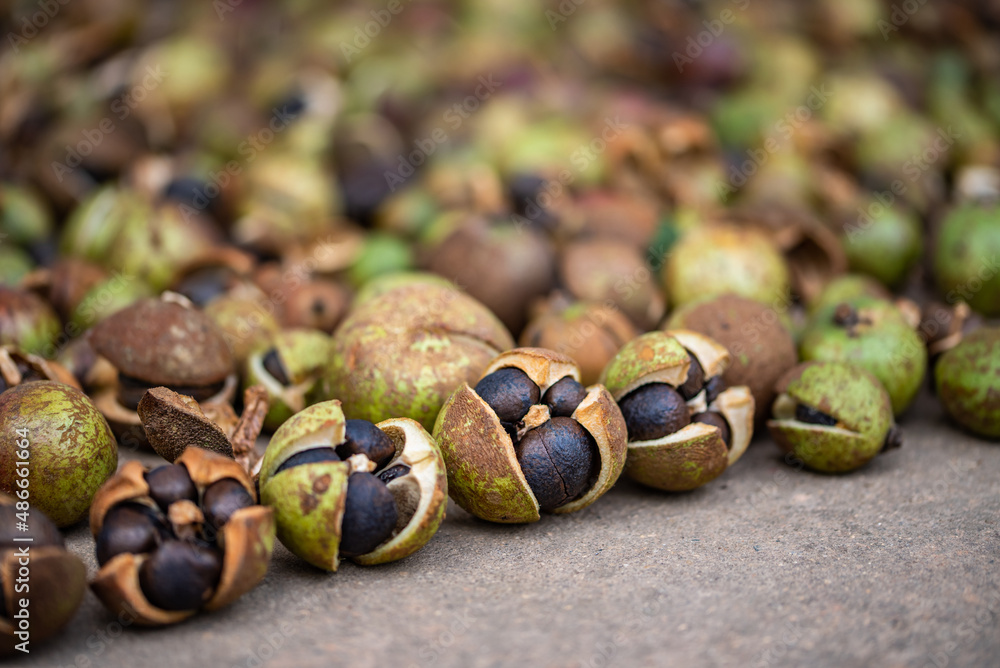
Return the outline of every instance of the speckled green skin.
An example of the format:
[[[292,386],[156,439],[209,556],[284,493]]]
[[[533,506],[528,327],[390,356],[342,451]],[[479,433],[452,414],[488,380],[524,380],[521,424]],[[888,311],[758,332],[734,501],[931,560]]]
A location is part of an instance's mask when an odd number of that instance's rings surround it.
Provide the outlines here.
[[[625,344],[604,369],[600,381],[617,400],[621,399],[620,393],[632,383],[642,377],[660,370],[684,364],[688,359],[688,353],[676,339],[664,332],[650,332],[640,336]]]
[[[875,377],[865,370],[845,364],[826,362],[814,362],[800,365],[790,372],[786,393],[795,400],[828,414],[844,424],[844,430],[788,420],[772,420],[768,424],[772,437],[782,449],[793,454],[811,469],[831,473],[848,472],[863,466],[882,450],[887,435],[894,423],[889,396]]]
[[[26,352],[50,357],[54,355],[54,343],[60,333],[60,321],[49,304],[34,294],[0,285],[0,345],[14,344]]]
[[[805,331],[800,347],[800,357],[804,362],[813,360],[850,363],[870,371],[888,391],[895,415],[899,415],[909,406],[919,389],[927,368],[927,354],[923,343],[914,329],[909,325],[891,302],[874,299],[858,299],[855,303],[861,316],[871,318],[873,325],[857,325],[852,335],[852,331],[833,322],[835,307],[829,307],[816,313]]]
[[[725,471],[728,465],[726,446],[716,431],[692,437],[680,443],[656,446],[629,447],[624,471],[627,476],[647,486],[666,491],[677,492],[689,491],[702,486],[715,479]]]
[[[1000,315],[1000,204],[989,207],[966,204],[952,210],[944,220],[939,231],[934,265],[940,290],[950,304],[961,298],[977,311],[987,315]]]
[[[322,443],[303,443],[302,439],[316,440],[312,435],[331,429],[342,434],[345,420],[339,402],[331,401],[314,405],[290,418],[275,432],[265,452],[260,472],[259,482],[262,504],[274,508],[277,537],[289,550],[315,566],[328,570],[336,570],[339,562],[339,540],[350,467],[346,462],[322,462],[292,467],[275,475],[274,471],[291,456]],[[336,446],[339,442],[324,445]]]
[[[276,348],[291,382],[295,386],[303,385],[298,391],[305,395],[312,390],[309,382],[310,378],[314,379],[328,363],[331,349],[331,338],[326,334],[317,330],[298,329],[281,331],[274,335],[271,340],[251,355],[252,362],[261,359],[272,347]],[[273,392],[270,385],[264,384],[268,394],[269,406],[264,425],[268,430],[275,430],[298,410],[306,406],[293,407],[289,405],[282,394]],[[257,365],[253,363],[247,363],[244,375],[244,388],[260,382]]]
[[[872,277],[859,274],[848,274],[836,278],[826,285],[822,293],[809,306],[810,313],[815,313],[842,303],[854,304],[869,298],[890,299],[891,295],[887,289]]]
[[[101,485],[116,471],[118,459],[117,445],[106,420],[83,393],[66,385],[47,381],[26,383],[0,394],[0,490],[12,495],[19,489],[16,483],[19,445],[18,429],[25,429],[30,446],[29,473],[30,502],[61,527],[72,525],[86,515],[93,496]]]
[[[417,284],[392,289],[355,306],[335,334],[331,363],[319,393],[319,397],[340,399],[347,416],[377,422],[394,416],[411,417],[429,431],[446,397],[463,382],[474,383],[488,363],[501,352],[513,347],[513,340],[500,321],[481,304],[455,288],[422,281]]]
[[[956,346],[942,355],[935,369],[937,392],[948,414],[964,427],[980,435],[1000,440],[1000,327],[977,329]]]
[[[663,285],[672,304],[677,307],[700,298],[730,293],[769,303],[787,298],[790,284],[789,270],[783,256],[763,232],[721,225],[702,225],[685,234],[671,250],[662,272]]]
[[[843,246],[848,258],[851,270],[872,276],[887,286],[896,286],[904,279],[923,252],[922,231],[920,221],[910,212],[895,208],[883,208],[883,214],[873,220],[869,227],[850,232],[843,237]]]
[[[454,283],[438,275],[432,273],[403,271],[379,276],[371,279],[356,293],[353,303],[355,307],[359,306],[373,299],[398,288],[421,284],[446,288],[454,288]]]

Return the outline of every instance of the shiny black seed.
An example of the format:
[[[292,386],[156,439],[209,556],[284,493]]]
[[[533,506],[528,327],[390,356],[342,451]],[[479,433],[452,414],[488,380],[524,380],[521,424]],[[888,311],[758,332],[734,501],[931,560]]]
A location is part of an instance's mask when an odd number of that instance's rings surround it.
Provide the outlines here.
[[[98,565],[102,566],[114,557],[123,553],[140,554],[152,552],[170,531],[151,507],[133,503],[122,503],[111,508],[106,515],[96,541],[96,554]]]
[[[586,390],[580,383],[570,376],[566,376],[551,386],[543,395],[541,401],[549,407],[551,417],[570,417],[586,396]]]
[[[242,484],[231,478],[215,481],[206,489],[203,495],[202,506],[205,518],[209,525],[217,530],[221,528],[237,510],[254,505],[254,499]]]
[[[683,384],[677,389],[685,400],[693,399],[702,389],[704,385],[704,371],[697,359],[693,354],[689,353],[690,366],[687,378]]]
[[[486,376],[476,385],[475,391],[496,413],[502,422],[516,423],[522,420],[528,412],[531,406],[537,404],[540,399],[540,389],[522,370],[512,367],[504,367]]]
[[[9,505],[0,505],[0,551],[22,547],[64,546],[63,537],[54,523],[39,510],[30,506],[26,523],[28,527],[28,531],[20,531],[17,527],[23,520],[16,515],[24,513],[16,510],[14,503]],[[13,540],[17,538],[30,538],[34,539],[30,543]]]
[[[211,597],[218,583],[222,568],[222,557],[219,552],[211,548],[181,540],[167,540],[144,561],[139,571],[139,581],[141,589],[150,603],[159,608],[173,611],[198,609]]]
[[[697,422],[706,424],[717,427],[720,431],[721,437],[727,448],[731,448],[731,430],[728,422],[721,413],[713,411],[709,411],[696,414],[691,417],[691,422]]]
[[[382,482],[387,484],[393,480],[405,476],[410,472],[411,468],[404,464],[398,464],[387,469],[378,474],[377,476]]]
[[[306,464],[318,462],[341,461],[340,457],[336,453],[333,447],[322,447],[314,448],[300,452],[290,457],[281,464],[275,472],[275,475],[287,469]]]
[[[796,408],[795,417],[797,421],[813,424],[828,426],[835,426],[837,422],[836,418],[803,404],[799,404]]]
[[[291,382],[276,349],[272,347],[265,355],[262,361],[262,364],[266,372],[279,383],[284,386],[289,386]]]
[[[586,491],[591,475],[596,447],[592,437],[579,423],[568,417],[556,417],[538,427],[527,432],[516,447],[516,453],[519,464],[531,489],[543,511],[551,511],[579,497]]]
[[[672,387],[663,383],[652,383],[642,386],[628,394],[619,403],[627,425],[629,441],[645,441],[658,439],[678,431],[690,423],[690,415],[686,403],[681,395]]]
[[[235,273],[227,267],[216,267],[205,267],[194,271],[187,275],[174,286],[173,290],[185,296],[198,306],[203,307],[216,298],[226,293],[235,280]]]
[[[713,403],[726,388],[726,384],[721,376],[715,376],[707,380],[705,385],[706,397],[706,402],[709,404]]]
[[[146,480],[149,487],[149,495],[165,513],[170,504],[176,501],[185,499],[196,503],[198,499],[197,489],[184,466],[175,464],[168,464],[149,471],[145,475]]]
[[[344,460],[355,454],[363,454],[376,464],[376,470],[380,470],[390,462],[395,455],[395,447],[391,439],[381,430],[370,421],[358,419],[346,420],[345,429],[345,442],[336,447],[336,453]]]
[[[362,555],[371,552],[390,537],[396,525],[397,519],[397,509],[394,498],[384,483],[372,474],[364,472],[355,472],[349,478],[341,529],[340,552],[345,557]]]

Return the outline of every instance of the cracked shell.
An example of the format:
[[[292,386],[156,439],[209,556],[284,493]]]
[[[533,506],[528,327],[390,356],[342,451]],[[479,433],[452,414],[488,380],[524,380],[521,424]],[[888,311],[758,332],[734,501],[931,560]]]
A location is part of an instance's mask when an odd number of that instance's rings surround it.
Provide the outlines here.
[[[699,422],[691,422],[677,431],[655,439],[629,442],[625,474],[640,483],[658,489],[675,492],[692,490],[715,479],[740,458],[748,446],[753,433],[754,397],[746,386],[728,387],[710,402],[704,387],[687,402],[689,415],[712,410],[722,415],[730,427],[730,442],[728,447],[718,426]],[[731,358],[724,347],[704,335],[688,330],[670,330],[644,334],[625,345],[604,371],[603,377],[616,401],[648,383],[665,383],[677,389],[686,382],[691,365],[689,353],[698,360],[706,380],[725,373]]]
[[[262,502],[274,508],[279,540],[292,552],[320,569],[336,571],[340,562],[339,545],[349,476],[352,472],[373,466],[364,455],[356,455],[347,461],[325,461],[302,464],[277,472],[281,465],[295,455],[317,448],[335,447],[345,441],[345,420],[340,401],[332,400],[313,405],[291,417],[275,432],[262,460],[260,483]],[[358,564],[373,565],[398,560],[415,553],[432,538],[444,517],[448,492],[446,471],[440,451],[431,436],[416,421],[406,418],[391,418],[375,424],[392,440],[396,453],[382,470],[401,464],[409,467],[410,471],[385,484],[397,504],[398,520],[392,535],[371,552],[350,558]]]
[[[439,414],[434,430],[448,469],[449,491],[454,501],[465,510],[482,519],[502,523],[525,523],[540,520],[540,507],[519,465],[512,440],[494,411],[466,382],[452,393]],[[593,437],[600,459],[600,466],[596,476],[581,496],[555,509],[555,515],[574,512],[589,506],[613,486],[621,474],[625,460],[626,427],[621,413],[607,389],[600,385],[592,385],[571,416]],[[570,358],[548,350],[533,348],[519,348],[501,354],[485,368],[482,378],[503,367],[519,367],[539,387],[540,395],[566,375],[579,381],[579,369]]]
[[[253,352],[248,358],[244,375],[244,387],[260,384],[267,390],[269,408],[264,424],[265,428],[273,431],[294,414],[307,407],[307,398],[313,390],[329,360],[332,341],[328,335],[317,330],[298,329],[281,331],[271,338],[269,343]],[[265,364],[268,353],[273,349],[286,379],[275,378]]]
[[[28,610],[31,623],[31,642],[41,641],[54,635],[70,621],[79,607],[86,589],[86,568],[78,557],[65,549],[59,531],[45,518],[43,522],[36,518],[29,534],[35,539],[30,551],[31,587]],[[0,655],[12,653],[19,641],[12,621],[18,598],[15,591],[15,583],[19,567],[19,559],[14,548],[24,543],[7,542],[7,538],[13,535],[13,526],[0,531],[6,536],[0,536],[0,584],[3,588],[2,600],[7,607],[0,614]],[[0,494],[0,506],[14,506],[15,498]],[[42,512],[31,506],[29,512],[42,516]]]
[[[273,549],[275,533],[275,520],[272,509],[259,505],[253,505],[235,511],[221,528],[217,541],[223,549],[221,576],[211,596],[200,608],[209,611],[217,610],[231,603],[255,587],[265,576]],[[142,565],[149,557],[145,554],[120,553],[106,562],[91,583],[91,588],[106,607],[115,614],[128,614],[142,626],[159,626],[177,623],[196,614],[199,610],[165,610],[151,604],[140,587],[139,575]],[[98,491],[90,511],[90,528],[95,539],[99,536],[106,514],[117,504],[129,501],[151,505],[150,490],[144,475],[147,470],[139,461],[130,461]],[[246,471],[236,461],[200,448],[189,448],[175,462],[184,466],[200,493],[219,480],[234,479],[256,500],[254,485]]]
[[[770,433],[780,449],[800,459],[810,468],[821,472],[836,473],[852,471],[866,464],[883,450],[895,426],[889,396],[874,375],[858,367],[834,362],[806,362],[790,370],[778,383],[778,396],[773,405],[774,418],[767,423]],[[800,405],[836,420],[834,425],[815,424],[797,419],[796,412]]]
[[[472,382],[497,354],[513,346],[513,340],[501,322],[480,303],[453,286],[427,281],[397,287],[363,301],[353,309],[334,336],[331,361],[320,390],[321,398],[339,399],[350,416],[375,422],[394,416],[411,417],[430,430],[442,405],[454,388],[464,382]]]
[[[1000,438],[1000,366],[1000,328],[982,328],[973,332],[957,345],[943,354],[935,370],[937,392],[948,414],[964,427],[978,434],[995,439]]]

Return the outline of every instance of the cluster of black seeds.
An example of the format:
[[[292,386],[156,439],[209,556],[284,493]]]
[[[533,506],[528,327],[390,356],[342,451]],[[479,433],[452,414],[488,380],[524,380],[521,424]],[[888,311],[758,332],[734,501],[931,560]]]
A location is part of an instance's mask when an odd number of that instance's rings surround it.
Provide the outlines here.
[[[352,418],[345,423],[345,440],[341,445],[313,448],[296,454],[283,462],[275,474],[290,468],[316,462],[347,460],[351,455],[362,454],[377,465],[374,473],[354,471],[349,478],[339,548],[340,554],[347,557],[357,556],[369,553],[391,537],[399,519],[395,499],[386,486],[389,482],[410,473],[410,467],[404,464],[387,467],[395,455],[395,446],[389,437],[372,422]]]
[[[148,499],[127,501],[115,505],[107,513],[97,539],[96,554],[99,565],[103,565],[119,554],[127,553],[148,555],[139,570],[139,583],[145,597],[155,606],[165,610],[190,610],[198,608],[210,599],[218,584],[222,569],[223,553],[218,538],[223,526],[237,510],[254,505],[253,497],[238,481],[230,478],[221,479],[208,486],[201,495],[184,465],[167,464],[144,474],[150,491]],[[191,502],[201,508],[205,522],[175,527],[169,520],[171,507],[180,502]]]
[[[720,375],[706,379],[703,368],[694,355],[689,353],[690,367],[686,381],[678,388],[662,382],[648,383],[635,389],[620,400],[619,405],[625,419],[630,441],[646,441],[659,439],[679,431],[693,422],[705,423],[717,427],[727,448],[731,447],[731,429],[725,417],[717,411],[706,411],[691,415],[686,401],[696,398],[704,389],[706,404],[711,404],[725,389],[725,384]]]
[[[571,416],[586,396],[586,391],[581,384],[569,376],[560,379],[542,395],[539,388],[522,370],[506,366],[486,376],[475,386],[475,391],[494,411],[512,440],[518,462],[529,486],[543,511],[551,511],[582,496],[589,488],[600,467],[600,459],[594,438]],[[517,436],[525,428],[524,419],[531,407],[540,403],[549,407],[550,420]]]

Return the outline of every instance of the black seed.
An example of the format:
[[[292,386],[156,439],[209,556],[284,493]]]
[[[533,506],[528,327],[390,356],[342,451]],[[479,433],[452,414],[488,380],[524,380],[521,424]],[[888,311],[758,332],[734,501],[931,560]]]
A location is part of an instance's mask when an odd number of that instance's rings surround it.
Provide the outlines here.
[[[504,367],[483,378],[475,387],[475,391],[496,413],[502,422],[516,423],[522,420],[528,412],[531,406],[537,404],[540,398],[540,389],[522,370],[512,367]]]
[[[221,554],[214,549],[185,541],[171,540],[165,542],[144,561],[139,571],[140,588],[151,604],[164,610],[192,610],[200,608],[211,597],[220,578],[222,567]]]
[[[362,555],[371,552],[390,537],[397,521],[397,510],[394,498],[383,482],[370,473],[356,472],[351,475],[349,479],[341,530],[340,549],[341,554],[346,557]]]
[[[687,378],[683,384],[677,389],[685,400],[691,400],[701,391],[704,385],[704,370],[694,355],[688,352],[690,362],[690,366]]]
[[[511,439],[512,443],[516,445],[518,441],[518,431],[520,426],[523,426],[523,422],[513,423],[501,421],[501,425],[507,433]]]
[[[381,430],[370,421],[358,419],[346,420],[345,429],[345,442],[337,446],[336,451],[343,461],[355,454],[363,454],[376,464],[376,470],[380,470],[390,462],[395,455],[395,447],[391,439]]]
[[[167,185],[163,191],[163,198],[175,201],[197,210],[203,209],[205,204],[204,197],[204,192],[206,187],[206,183],[199,179],[191,177],[179,177],[174,179]]]
[[[698,413],[692,416],[691,421],[702,423],[717,427],[720,431],[721,437],[727,448],[731,449],[731,430],[728,422],[721,413],[712,411]]]
[[[527,432],[516,448],[517,459],[526,479],[542,510],[551,511],[579,497],[586,491],[594,461],[595,446],[589,433],[575,420],[565,417],[556,417],[538,427]]]
[[[185,296],[198,306],[203,307],[216,298],[226,293],[235,280],[234,272],[230,268],[214,266],[216,267],[205,267],[194,271],[186,276],[174,286],[173,290]]]
[[[340,457],[336,454],[334,448],[328,446],[309,449],[293,455],[282,463],[275,472],[275,475],[287,469],[306,464],[320,462],[337,461],[341,461]]]
[[[282,385],[287,386],[291,384],[290,380],[283,364],[277,352],[276,348],[271,348],[265,355],[262,361],[262,365],[269,375]]]
[[[577,381],[570,376],[566,376],[555,383],[542,396],[542,402],[549,407],[551,417],[570,417],[586,396],[586,389]]]
[[[404,464],[398,464],[387,469],[378,474],[378,478],[384,483],[386,484],[395,479],[405,476],[410,472],[411,468]]]
[[[64,546],[63,537],[54,523],[39,510],[33,507],[29,507],[27,521],[28,531],[19,531],[16,526],[24,520],[16,516],[25,511],[17,511],[15,504],[9,505],[0,505],[0,551],[22,547]],[[15,541],[14,538],[30,538],[34,539],[30,543],[22,541]]]
[[[218,530],[223,526],[236,511],[254,505],[253,497],[239,482],[230,478],[226,478],[215,482],[206,489],[203,495],[202,506],[205,518],[209,525]]]
[[[619,402],[627,426],[629,441],[645,441],[658,439],[678,431],[690,423],[690,415],[684,399],[674,388],[664,383],[651,383],[642,386],[627,395]]]
[[[149,487],[149,495],[165,513],[170,504],[176,501],[185,499],[194,502],[198,501],[198,492],[185,467],[177,464],[168,464],[149,471],[144,475]]]
[[[709,404],[713,403],[726,388],[726,384],[721,376],[715,376],[707,380],[705,385],[706,397],[706,403]]]
[[[797,421],[813,424],[828,426],[834,426],[838,423],[835,418],[803,404],[798,404],[796,408],[795,417]]]
[[[155,386],[142,380],[118,373],[119,382],[117,396],[119,403],[128,408],[135,410],[146,391]],[[168,387],[180,394],[190,397],[200,402],[206,401],[220,392],[226,382],[224,380],[210,385],[200,386],[190,386],[174,385]]]
[[[103,566],[108,561],[119,554],[125,553],[138,554],[153,552],[169,531],[161,519],[157,517],[155,511],[147,506],[133,503],[122,503],[111,508],[106,515],[96,541],[96,555],[99,566]]]

